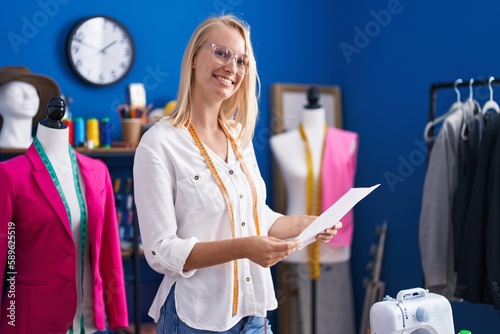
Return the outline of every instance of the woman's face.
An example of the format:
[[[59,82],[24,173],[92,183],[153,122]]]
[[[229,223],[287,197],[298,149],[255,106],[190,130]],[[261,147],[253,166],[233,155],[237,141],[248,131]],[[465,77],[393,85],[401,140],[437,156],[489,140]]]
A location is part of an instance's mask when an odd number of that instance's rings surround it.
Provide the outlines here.
[[[223,65],[213,60],[213,49],[211,44],[222,46],[230,50],[237,55],[244,55],[246,51],[243,37],[235,29],[227,27],[221,27],[208,34],[204,45],[200,46],[193,61],[193,73],[194,77],[193,84],[193,90],[194,94],[208,101],[221,102],[229,98],[238,90],[245,75],[238,72],[237,67],[237,60],[233,58],[228,64]]]

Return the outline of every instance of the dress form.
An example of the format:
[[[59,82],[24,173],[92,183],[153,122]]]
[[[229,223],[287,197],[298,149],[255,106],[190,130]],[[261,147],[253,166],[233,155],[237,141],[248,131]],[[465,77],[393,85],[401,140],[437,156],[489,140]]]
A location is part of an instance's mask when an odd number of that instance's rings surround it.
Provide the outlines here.
[[[73,322],[73,329],[74,333],[80,333],[81,321],[81,315],[84,314],[85,328],[85,333],[93,333],[97,331],[94,324],[92,306],[93,306],[92,289],[93,280],[89,254],[89,241],[87,237],[83,246],[81,242],[81,233],[80,228],[81,214],[74,179],[69,149],[69,129],[62,121],[65,111],[65,105],[64,100],[57,98],[52,98],[47,107],[47,117],[40,122],[37,128],[36,136],[52,166],[56,174],[71,212],[71,227],[76,249],[76,275],[77,307],[76,313]],[[81,247],[85,247],[84,273],[83,284],[84,296],[82,296],[81,264],[79,255],[81,251]],[[85,194],[85,189],[83,181],[79,174],[82,193]]]
[[[38,93],[34,85],[26,82],[16,80],[5,83],[0,86],[0,114],[4,120],[0,132],[0,147],[5,148],[28,148],[32,142],[32,125],[33,117],[37,114],[39,106],[40,100]]]
[[[306,199],[307,189],[307,170],[305,150],[305,144],[298,129],[285,132],[271,137],[270,142],[271,149],[281,171],[283,176],[286,188],[287,202],[286,215],[304,215],[307,211],[307,203]],[[302,125],[308,141],[312,156],[313,176],[315,186],[321,171],[321,165],[323,144],[325,133],[326,118],[325,111],[318,103],[318,98],[313,95],[309,97],[309,104],[305,106],[300,117]],[[334,263],[346,261],[350,256],[350,247],[338,247],[334,248],[320,244],[320,263]],[[293,253],[284,260],[285,262],[306,264],[309,260],[307,249],[305,248]]]
[[[307,247],[300,251],[296,251],[279,264],[278,270],[282,270],[282,277],[287,277],[286,282],[279,282],[286,299],[284,313],[281,317],[280,324],[290,334],[338,333],[353,334],[355,330],[354,309],[350,271],[350,246],[333,247],[319,243],[321,270],[320,277],[315,281],[310,279],[309,254]],[[308,172],[306,156],[306,144],[302,137],[299,129],[274,135],[270,140],[271,149],[284,180],[286,191],[286,215],[302,215],[307,213],[307,176]],[[308,96],[309,104],[304,107],[300,116],[300,122],[310,148],[314,186],[313,194],[317,192],[318,177],[322,174],[323,147],[325,138],[326,112],[318,103],[317,90],[310,89]],[[349,153],[354,153],[356,145]],[[314,207],[316,199],[312,201]]]

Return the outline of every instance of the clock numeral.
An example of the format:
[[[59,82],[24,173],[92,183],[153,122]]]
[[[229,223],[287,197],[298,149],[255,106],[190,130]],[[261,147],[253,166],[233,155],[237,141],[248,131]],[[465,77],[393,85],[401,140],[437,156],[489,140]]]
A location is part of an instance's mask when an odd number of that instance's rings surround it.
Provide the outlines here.
[[[82,66],[82,61],[81,59],[77,59],[75,63],[75,67],[77,68],[81,68]]]
[[[72,53],[77,54],[79,51],[79,46],[77,45],[73,45],[72,48]]]
[[[116,72],[114,71],[116,70],[111,70],[111,72],[110,73],[113,78],[116,78],[117,76]]]
[[[120,67],[124,69],[128,68],[127,67],[126,63],[122,62],[121,64],[120,62]]]
[[[74,37],[73,39],[76,41],[81,43],[84,39],[85,38],[85,34],[82,32],[78,32]]]
[[[105,78],[103,73],[101,73],[98,78],[100,82],[104,82]]]
[[[131,52],[130,49],[131,48],[125,48],[124,50],[124,54],[127,56],[129,56]]]

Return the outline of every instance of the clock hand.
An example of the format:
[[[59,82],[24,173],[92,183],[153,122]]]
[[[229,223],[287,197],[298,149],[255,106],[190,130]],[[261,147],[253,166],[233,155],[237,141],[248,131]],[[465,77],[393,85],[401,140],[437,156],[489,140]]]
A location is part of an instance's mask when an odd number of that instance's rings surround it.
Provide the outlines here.
[[[100,53],[105,54],[106,49],[110,47],[116,43],[118,41],[116,40],[110,43],[99,51]]]
[[[75,41],[83,45],[95,50],[97,50],[99,49],[95,46],[87,43],[81,40],[75,39]]]

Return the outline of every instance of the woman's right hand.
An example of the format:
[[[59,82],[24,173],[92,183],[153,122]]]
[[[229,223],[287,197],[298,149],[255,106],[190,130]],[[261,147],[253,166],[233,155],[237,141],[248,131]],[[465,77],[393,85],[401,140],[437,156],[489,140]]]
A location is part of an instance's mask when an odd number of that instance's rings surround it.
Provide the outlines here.
[[[232,240],[231,244],[237,258],[247,258],[251,261],[258,264],[263,267],[266,268],[270,267],[283,260],[292,253],[299,249],[301,245],[301,242],[296,240],[290,241],[286,241],[272,237],[264,236],[250,236],[252,237],[240,238],[239,242],[235,242],[237,239]]]

